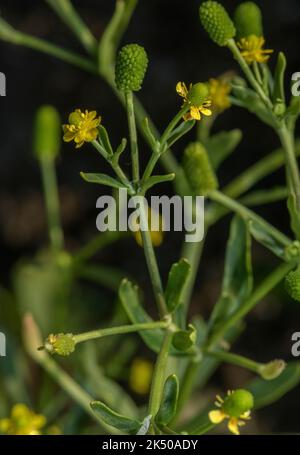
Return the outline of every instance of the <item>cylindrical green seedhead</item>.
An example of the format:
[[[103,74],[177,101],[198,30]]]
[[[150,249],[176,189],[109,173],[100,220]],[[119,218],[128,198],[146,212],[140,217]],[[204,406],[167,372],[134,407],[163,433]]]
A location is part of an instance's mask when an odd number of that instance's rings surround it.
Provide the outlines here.
[[[262,14],[260,9],[256,3],[249,1],[240,4],[236,9],[234,15],[234,24],[236,28],[237,34],[237,39],[245,38],[251,35],[255,35],[259,37],[263,36]]]
[[[231,417],[235,417],[237,418],[244,414],[252,409],[254,404],[253,395],[249,391],[242,389],[237,389],[230,394],[225,398],[222,406],[222,410]]]
[[[287,276],[285,278],[285,288],[290,297],[297,301],[300,301],[300,268],[298,268],[294,271],[289,272]]]
[[[54,159],[58,155],[60,147],[61,141],[61,124],[59,115],[56,109],[49,105],[44,105],[39,108],[36,115],[34,127],[34,151],[36,156],[40,159]]]
[[[225,46],[229,40],[235,37],[236,32],[235,27],[227,12],[221,4],[215,1],[207,1],[202,3],[199,10],[200,16],[200,20],[204,28],[207,32],[212,40],[220,46]]]
[[[192,143],[185,149],[183,161],[183,165],[185,173],[192,189],[196,195],[205,195],[211,190],[215,190],[218,186],[218,182],[210,161],[206,150],[201,143],[197,142],[196,143]]]
[[[194,84],[189,91],[187,97],[188,101],[194,106],[200,106],[206,101],[209,96],[209,89],[208,84],[200,82],[195,84]]]
[[[128,44],[123,47],[119,52],[117,57],[115,71],[115,80],[118,90],[125,92],[128,91],[139,91],[141,88],[144,79],[148,64],[148,59],[147,54],[144,48],[136,44]]]

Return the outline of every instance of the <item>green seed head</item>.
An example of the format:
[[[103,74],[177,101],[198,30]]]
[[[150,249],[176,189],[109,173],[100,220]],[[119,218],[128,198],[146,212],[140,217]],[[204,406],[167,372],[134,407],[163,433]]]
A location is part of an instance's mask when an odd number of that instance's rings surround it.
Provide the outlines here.
[[[237,39],[245,38],[251,35],[255,35],[259,37],[263,35],[262,15],[260,9],[255,2],[248,1],[240,4],[236,9],[234,15],[234,24],[236,28],[237,34]]]
[[[73,334],[67,334],[59,333],[61,334],[53,335],[54,334],[49,335],[45,343],[45,348],[49,353],[53,354],[55,353],[62,356],[67,356],[71,354],[75,349],[75,343],[74,339]]]
[[[206,150],[201,143],[197,142],[196,143],[192,143],[185,149],[183,163],[184,170],[192,189],[196,195],[205,195],[211,190],[217,189],[218,185],[217,179],[211,164]]]
[[[249,391],[242,389],[237,389],[225,398],[224,402],[222,406],[222,410],[231,417],[239,417],[246,412],[252,409],[254,404],[252,395]]]
[[[38,159],[54,159],[58,155],[60,147],[61,141],[61,124],[59,115],[56,109],[49,105],[44,105],[39,108],[36,115],[34,126],[34,152]]]
[[[300,301],[300,268],[298,268],[294,271],[289,272],[287,276],[285,278],[285,288],[290,297],[297,301]]]
[[[146,52],[144,48],[136,44],[130,44],[125,46],[119,51],[116,62],[115,73],[115,80],[118,90],[126,92],[127,91],[139,91],[141,88],[144,79],[148,64],[148,58]]]
[[[199,82],[199,83],[194,84],[190,90],[189,91],[187,97],[188,101],[194,106],[198,107],[202,105],[204,101],[208,98],[209,94],[209,89],[208,84],[203,83]]]
[[[220,46],[224,46],[227,45],[228,40],[234,38],[236,32],[235,27],[227,12],[221,4],[215,1],[207,1],[202,3],[199,10],[200,16],[200,20],[204,28],[207,32],[212,40]]]

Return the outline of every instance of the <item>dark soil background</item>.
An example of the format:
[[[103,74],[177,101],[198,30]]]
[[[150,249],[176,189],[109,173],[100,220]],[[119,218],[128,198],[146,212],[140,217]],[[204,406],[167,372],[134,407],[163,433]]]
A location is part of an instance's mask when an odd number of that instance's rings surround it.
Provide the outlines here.
[[[95,76],[50,57],[31,50],[0,42],[0,70],[7,76],[7,97],[0,97],[0,217],[1,285],[10,286],[10,269],[18,259],[32,254],[46,243],[45,222],[39,170],[31,149],[32,123],[36,109],[43,103],[56,105],[64,121],[70,111],[77,107],[97,109],[112,136],[112,141],[115,145],[126,132],[126,118],[120,105],[105,83]],[[148,50],[150,64],[144,87],[139,96],[158,126],[163,128],[179,107],[180,101],[175,91],[176,81],[183,80],[189,82],[215,77],[228,70],[237,69],[228,51],[213,44],[201,28],[198,17],[199,0],[141,0],[123,42],[138,42]],[[86,185],[79,177],[80,170],[104,170],[103,164],[88,146],[76,151],[69,145],[63,144],[58,170],[64,223],[68,248],[73,250],[96,233],[95,222],[96,215],[95,202],[100,193],[98,188]],[[291,334],[300,329],[300,306],[288,299],[281,289],[268,298],[249,316],[247,329],[234,350],[261,361],[279,357],[291,360]],[[270,129],[250,114],[233,107],[217,120],[215,130],[239,128],[244,131],[243,141],[235,153],[221,169],[219,177],[222,184],[226,183],[249,165],[279,146],[278,140]],[[0,9],[2,16],[17,28],[73,50],[84,53],[72,35],[42,0],[0,0]],[[300,29],[300,2],[296,0],[264,0],[259,2],[263,12],[268,47],[284,51],[288,58],[287,84],[293,72],[300,71],[299,35]],[[208,237],[190,312],[208,315],[212,305],[218,295],[229,223],[228,217],[212,229]],[[276,404],[258,413],[261,430],[277,432],[299,431],[299,387]],[[126,240],[113,249],[107,249],[100,261],[119,267],[135,276],[145,290],[149,285],[141,250],[135,247],[133,240]],[[73,2],[97,38],[100,37],[113,11],[114,2],[110,0],[78,0]],[[181,237],[171,233],[158,251],[159,259],[164,277],[179,253]],[[257,210],[282,230],[289,232],[287,214],[284,202]],[[238,387],[245,374],[239,369],[224,366],[214,378],[215,382],[225,388]],[[264,250],[255,245],[253,250],[255,274],[258,278],[266,270],[276,264],[276,260]],[[282,184],[285,174],[281,171],[260,184],[261,189]],[[239,1],[223,0],[223,4],[231,13]],[[144,143],[141,149],[144,161],[150,153]],[[174,150],[178,158],[182,152],[182,144]]]

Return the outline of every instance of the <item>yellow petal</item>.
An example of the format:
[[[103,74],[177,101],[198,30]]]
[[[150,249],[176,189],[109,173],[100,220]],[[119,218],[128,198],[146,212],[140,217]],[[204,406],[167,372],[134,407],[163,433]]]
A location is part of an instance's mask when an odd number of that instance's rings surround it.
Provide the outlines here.
[[[228,423],[228,428],[232,434],[238,435],[240,434],[238,426],[238,419],[236,418],[231,418]]]
[[[212,111],[209,109],[202,107],[200,108],[199,109],[199,110],[202,114],[206,116],[210,116],[212,115]]]
[[[214,424],[218,424],[222,422],[225,418],[226,417],[224,413],[222,411],[218,410],[214,410],[209,412],[209,417],[210,421]]]
[[[179,95],[184,98],[186,98],[188,91],[185,83],[183,82],[178,82],[176,86],[176,90]]]
[[[196,120],[200,120],[201,118],[201,116],[199,108],[195,107],[196,106],[191,106],[190,110],[190,114],[191,118],[195,119]]]

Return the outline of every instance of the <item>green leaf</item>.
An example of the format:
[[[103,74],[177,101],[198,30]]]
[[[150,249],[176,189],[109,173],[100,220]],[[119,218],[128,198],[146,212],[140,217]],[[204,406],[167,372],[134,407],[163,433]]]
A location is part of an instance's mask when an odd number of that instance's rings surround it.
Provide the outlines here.
[[[175,176],[175,173],[170,173],[172,174],[160,175],[156,175],[149,177],[149,178],[144,184],[142,187],[142,191],[144,194],[148,190],[155,185],[166,182],[174,180]]]
[[[153,322],[152,318],[147,314],[140,304],[138,292],[138,287],[134,285],[128,280],[124,279],[121,284],[119,290],[119,295],[121,302],[128,317],[132,323],[144,323]],[[163,339],[163,333],[161,329],[154,329],[140,332],[140,335],[144,341],[147,346],[152,350],[157,353],[159,352]]]
[[[276,129],[277,127],[276,123],[275,123],[273,118],[260,98],[254,90],[245,87],[240,85],[232,84],[233,93],[232,102],[235,105],[242,107],[246,109],[250,112],[254,114],[263,122]]]
[[[105,174],[95,173],[90,173],[80,172],[81,177],[86,181],[90,183],[94,183],[103,185],[118,189],[120,188],[124,188],[124,185],[117,180]]]
[[[265,406],[269,405],[278,400],[295,387],[300,384],[300,362],[290,362],[286,367],[284,371],[275,379],[271,381],[267,381],[260,378],[258,378],[251,382],[246,388],[253,394],[254,398],[254,405],[255,409],[261,408]]]
[[[224,274],[222,286],[221,295],[213,310],[209,324],[211,329],[215,325],[226,319],[245,301],[252,291],[253,283],[253,279],[251,261],[251,238],[249,233],[249,229],[246,222],[240,216],[235,216],[231,223],[229,239],[227,245],[225,261]]]
[[[174,144],[183,136],[189,132],[193,127],[195,125],[195,121],[194,120],[191,120],[187,121],[183,121],[178,127],[173,130],[167,138],[168,149],[169,148]]]
[[[119,290],[119,297],[126,313],[128,317],[132,323],[146,323],[153,322],[153,320],[147,313],[143,308],[140,303],[138,291],[138,287],[132,284],[128,279],[124,279],[121,284]],[[149,349],[159,354],[163,341],[164,335],[164,331],[161,329],[152,329],[154,330],[140,331],[139,334]],[[171,346],[170,349],[170,355],[185,355]]]
[[[240,142],[242,138],[242,133],[240,129],[236,129],[229,131],[223,131],[208,138],[204,143],[209,155],[211,163],[214,169],[217,170],[222,163],[236,148]]]
[[[114,78],[114,72],[116,52],[123,35],[127,28],[134,11],[137,4],[137,0],[124,0],[115,2],[115,9],[113,15],[102,36],[99,45],[99,55],[98,53],[99,70],[104,77],[109,79]]]
[[[260,243],[265,247],[271,251],[277,256],[282,259],[285,259],[286,248],[283,244],[278,242],[270,233],[269,231],[264,228],[265,227],[253,220],[248,223],[251,235]]]
[[[142,423],[142,424],[140,428],[137,433],[137,435],[145,435],[147,434],[151,424],[152,415],[147,415],[149,416],[146,416]]]
[[[124,137],[121,141],[121,142],[117,148],[112,158],[112,162],[113,161],[117,164],[118,164],[120,157],[125,150],[125,149],[127,145],[127,139],[125,138]]]
[[[113,151],[108,134],[106,129],[103,125],[99,125],[98,129],[100,142],[103,147],[108,154],[109,156],[113,155]]]
[[[277,102],[285,103],[284,81],[286,68],[287,64],[285,55],[281,52],[279,52],[275,71],[274,84],[274,88],[272,97],[274,104],[279,103]]]
[[[162,427],[168,425],[172,421],[175,416],[177,407],[178,396],[179,390],[179,385],[177,375],[173,374],[166,379],[162,395],[162,398],[159,410],[155,418],[157,424]]]
[[[140,421],[126,417],[122,415],[117,413],[111,409],[103,403],[99,401],[95,401],[90,404],[92,409],[106,424],[114,427],[118,429],[123,432],[131,434],[136,434],[139,430],[142,424]]]
[[[169,273],[167,284],[165,292],[166,305],[170,311],[174,311],[181,302],[182,294],[191,269],[191,265],[189,263],[186,259],[182,259],[177,263],[173,264]]]
[[[157,151],[155,152],[159,153],[160,143],[156,138],[152,131],[150,127],[148,118],[147,117],[143,120],[142,124],[142,128],[145,135],[151,147],[152,151]]]
[[[189,330],[180,330],[174,333],[172,339],[172,343],[174,347],[180,351],[186,351],[196,344],[197,337],[197,332],[195,328],[192,324],[189,324],[188,329]]]

